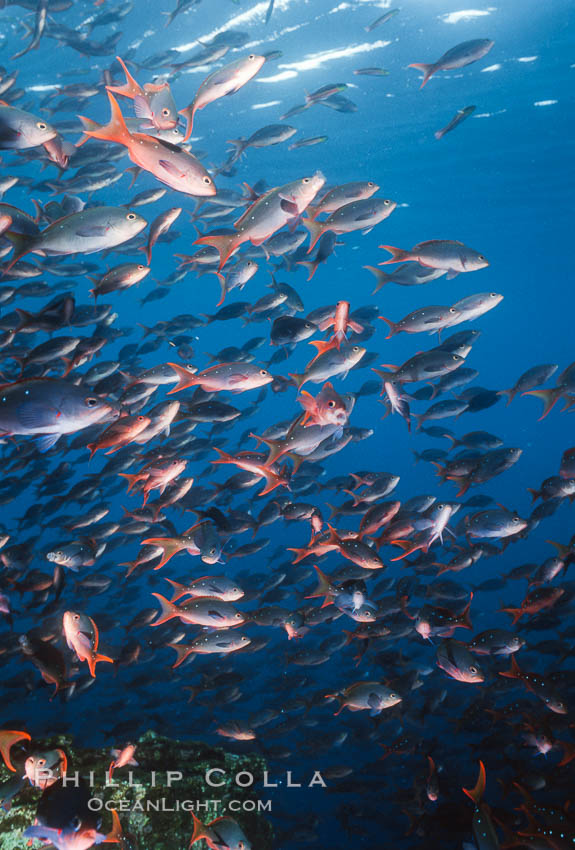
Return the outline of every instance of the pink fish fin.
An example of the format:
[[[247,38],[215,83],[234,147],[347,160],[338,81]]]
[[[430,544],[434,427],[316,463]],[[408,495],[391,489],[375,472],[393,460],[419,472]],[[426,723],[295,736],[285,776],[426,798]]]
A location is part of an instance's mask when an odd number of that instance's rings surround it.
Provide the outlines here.
[[[307,254],[311,253],[315,245],[325,231],[324,228],[324,223],[305,217],[302,221],[303,225],[310,231],[310,243]]]
[[[408,67],[414,68],[423,72],[424,76],[423,80],[421,84],[420,89],[424,87],[434,73],[438,70],[435,63],[411,63]]]
[[[131,75],[122,59],[117,56],[116,59],[123,69],[126,79],[125,83],[120,86],[106,86],[108,92],[111,92],[133,99],[138,95],[142,95],[142,89],[135,79]]]

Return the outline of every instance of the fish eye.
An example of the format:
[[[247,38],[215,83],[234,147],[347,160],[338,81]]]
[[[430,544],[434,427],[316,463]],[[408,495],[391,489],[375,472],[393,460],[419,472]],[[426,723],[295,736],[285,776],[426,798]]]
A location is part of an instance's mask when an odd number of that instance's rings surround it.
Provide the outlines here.
[[[375,184],[371,181],[369,181],[367,185],[370,187],[371,187]]]
[[[85,404],[89,407],[93,407],[97,405],[99,400],[93,397],[87,397],[85,400]]]
[[[452,359],[456,362],[459,359],[458,355],[453,355]]]
[[[237,614],[236,612],[235,618],[238,619],[242,619],[242,615],[239,611]]]
[[[384,205],[387,206],[391,203],[390,202],[387,198],[385,201],[384,199]]]
[[[255,59],[255,54],[250,54],[248,57],[249,60],[252,61]]]
[[[244,642],[246,642],[250,639],[246,636],[242,636],[241,640]]]
[[[71,824],[72,829],[76,832],[81,828],[82,822],[81,818],[77,815],[72,819]]]
[[[302,182],[305,184],[309,183],[310,182],[310,178],[304,178]]]
[[[497,297],[497,293],[490,293],[490,297],[494,298]]]
[[[217,548],[213,547],[210,550],[210,554],[213,555],[215,555],[217,550],[215,549]]]
[[[126,219],[130,221],[132,221],[136,219],[136,214],[131,212],[126,215]]]
[[[472,666],[469,669],[472,674],[476,674],[477,672],[477,671],[476,667]]]
[[[140,264],[140,265],[137,266],[138,270],[142,270],[146,267],[145,266]]]
[[[44,766],[46,763],[46,759],[44,758],[40,759],[38,759],[37,764],[40,766]]]
[[[330,400],[328,403],[328,407],[333,409],[336,405],[336,404],[334,400]]]
[[[261,371],[260,369],[260,375],[263,376],[267,376],[268,374],[267,370],[262,369]]]
[[[73,616],[73,620],[78,621],[80,620],[80,615],[78,614],[74,614]],[[60,554],[62,554],[61,552]]]
[[[162,108],[162,115],[166,117],[170,115],[170,111],[168,108],[164,108],[163,110]]]
[[[144,421],[144,416],[140,415],[139,417],[138,415],[138,421],[140,422]]]
[[[238,850],[244,850],[244,846],[245,846],[243,841],[239,841],[237,847],[238,845]]]
[[[354,352],[358,352],[360,350],[359,347],[360,346],[354,346],[353,349]]]
[[[479,255],[478,258],[478,259],[482,261],[486,261],[486,259],[483,255]]]
[[[47,128],[47,124],[44,122],[39,121],[39,122],[36,123],[37,128],[41,130],[46,130]]]
[[[397,694],[393,693],[391,693],[390,696],[391,699],[398,699]]]
[[[450,313],[454,313],[457,312],[455,308],[456,307],[451,307],[449,310]]]
[[[203,177],[203,181],[206,185],[210,185],[212,182],[211,178],[207,175]]]

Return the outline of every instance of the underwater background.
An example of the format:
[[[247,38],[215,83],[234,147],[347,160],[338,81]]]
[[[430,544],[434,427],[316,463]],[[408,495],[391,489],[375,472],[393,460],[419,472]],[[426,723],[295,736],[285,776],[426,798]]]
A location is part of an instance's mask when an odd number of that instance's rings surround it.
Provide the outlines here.
[[[302,465],[297,485],[259,498],[261,483],[244,490],[214,489],[238,469],[212,465],[216,446],[233,455],[257,448],[253,435],[299,415],[295,385],[217,396],[246,413],[224,427],[199,423],[182,454],[199,499],[164,509],[170,525],[122,529],[143,500],[116,474],[100,475],[109,459],[66,436],[46,454],[19,454],[31,441],[18,435],[4,441],[1,522],[10,546],[25,546],[28,556],[4,562],[0,590],[9,597],[12,616],[0,618],[0,727],[27,730],[35,740],[65,734],[84,747],[121,747],[150,730],[177,741],[201,741],[234,753],[262,755],[278,788],[255,790],[272,804],[273,847],[459,847],[472,841],[473,806],[460,790],[475,784],[479,759],[487,766],[487,798],[517,842],[540,847],[520,836],[518,782],[546,804],[562,808],[573,788],[573,762],[557,767],[574,745],[573,578],[569,565],[573,507],[566,497],[526,534],[482,558],[463,571],[440,576],[455,583],[438,596],[429,591],[438,567],[468,545],[461,517],[489,507],[503,506],[528,520],[534,507],[528,489],[557,474],[563,453],[573,445],[572,413],[559,404],[540,422],[541,402],[534,398],[496,396],[535,364],[554,363],[563,371],[574,358],[570,252],[573,228],[573,3],[508,0],[471,9],[450,0],[402,0],[399,13],[368,33],[364,28],[393,6],[370,0],[276,0],[267,24],[268,2],[214,0],[192,3],[165,27],[173,3],[135,1],[129,14],[90,33],[98,42],[118,32],[112,51],[88,57],[49,34],[50,20],[88,34],[93,18],[114,8],[109,0],[101,6],[79,1],[51,15],[38,48],[11,62],[35,9],[7,3],[0,11],[0,66],[18,71],[19,107],[44,117],[74,143],[82,130],[70,131],[79,113],[104,124],[109,119],[106,92],[55,111],[49,94],[70,83],[101,84],[104,69],[123,79],[115,54],[123,58],[138,81],[168,80],[178,108],[184,108],[212,69],[249,53],[278,51],[238,93],[216,100],[195,116],[191,150],[211,173],[227,160],[229,139],[248,137],[326,84],[347,84],[343,93],[357,108],[344,111],[316,106],[286,120],[298,131],[287,143],[247,151],[227,173],[213,175],[217,188],[243,192],[242,184],[276,187],[321,170],[328,188],[356,180],[373,180],[398,208],[370,231],[338,234],[336,248],[308,282],[305,267],[258,255],[258,274],[224,300],[254,302],[270,292],[270,274],[294,288],[305,306],[299,316],[345,299],[375,330],[365,343],[368,354],[346,377],[331,379],[338,393],[358,393],[348,424],[366,431],[327,459]],[[402,501],[426,494],[463,505],[449,522],[454,534],[432,544],[427,562],[422,551],[392,562],[401,551],[388,545],[379,550],[386,571],[359,571],[371,602],[388,604],[390,634],[361,646],[341,638],[358,624],[338,610],[291,640],[279,621],[246,622],[241,631],[263,644],[256,650],[201,657],[174,670],[174,651],[165,645],[180,631],[193,636],[198,628],[171,621],[163,643],[149,623],[126,629],[141,611],[158,607],[152,592],[168,596],[166,577],[181,583],[209,574],[231,577],[246,593],[236,606],[251,618],[271,605],[297,613],[322,602],[306,599],[316,586],[315,563],[330,576],[351,565],[335,550],[294,564],[289,547],[307,547],[311,524],[283,519],[227,537],[213,520],[223,545],[221,563],[211,567],[184,552],[157,571],[143,568],[126,577],[124,563],[136,560],[142,539],[184,532],[213,507],[257,517],[270,501],[312,503],[338,531],[357,530],[360,516],[329,514],[349,497],[329,480],[362,471],[401,476],[390,498]],[[100,359],[117,360],[128,378],[165,362],[192,363],[199,371],[220,360],[218,351],[253,340],[253,361],[277,376],[303,372],[315,352],[305,341],[271,364],[270,317],[245,311],[229,321],[210,321],[221,293],[217,277],[194,268],[181,279],[162,285],[180,266],[175,254],[193,255],[197,237],[236,219],[191,218],[196,200],[170,189],[164,197],[137,210],[149,221],[176,205],[184,209],[166,238],[154,245],[150,274],[137,287],[98,298],[116,315],[104,352],[69,375],[75,379]],[[413,453],[450,449],[450,442],[411,427],[380,403],[381,380],[370,368],[403,361],[438,344],[437,336],[402,334],[389,339],[381,314],[395,321],[428,304],[452,304],[478,291],[502,294],[496,308],[463,327],[482,332],[464,363],[479,372],[471,385],[488,390],[489,406],[422,426],[444,426],[457,436],[483,430],[522,450],[521,459],[501,475],[458,496],[456,482],[439,480],[435,465]],[[551,676],[571,708],[565,716],[550,712],[520,682],[497,675],[509,667],[510,658],[478,658],[486,677],[478,685],[455,680],[436,666],[436,652],[444,634],[424,640],[406,614],[429,604],[461,612],[472,590],[471,631],[456,631],[457,641],[494,628],[514,629],[527,643],[517,656],[520,668]],[[85,611],[99,626],[100,650],[116,659],[128,644],[140,646],[133,664],[99,665],[94,683],[83,664],[71,677],[86,684],[64,699],[53,693],[19,648],[18,637],[52,625],[67,610]],[[430,239],[459,240],[488,258],[488,268],[419,286],[385,285],[374,295],[375,277],[363,267],[389,259],[381,244],[407,248]],[[104,522],[120,523],[95,563],[68,571],[59,598],[24,587],[31,570],[52,574],[46,551],[78,536],[63,527],[97,502],[110,508]],[[63,199],[73,163],[63,172],[43,158],[4,150],[1,172],[21,178],[2,199],[34,216],[34,204]],[[565,569],[553,583],[565,591],[553,609],[511,623],[500,607],[520,607],[537,566],[558,553],[549,540],[567,545]],[[401,695],[401,703],[379,713],[342,711],[324,698],[363,680],[387,683]],[[413,62],[430,62],[461,41],[492,38],[490,54],[470,66],[438,73],[423,89]],[[1,308],[0,320],[16,307],[35,313],[66,286],[80,305],[92,304],[85,272],[70,278],[41,274],[48,287],[41,297],[18,296]],[[137,193],[161,185],[145,171],[79,197],[90,205],[121,206]],[[170,64],[231,33],[233,45],[217,64],[174,72]],[[117,250],[59,262],[91,262],[96,277],[120,262],[143,262],[141,252]],[[232,723],[247,728],[270,709],[271,721],[255,728],[255,740],[237,741],[215,731]],[[199,318],[181,336],[144,331],[182,314]],[[163,436],[148,446],[126,446],[117,453],[134,473],[145,450],[171,442]],[[543,759],[523,739],[541,729],[557,746]],[[462,125],[438,140],[433,135],[470,104],[476,109]],[[97,486],[88,499],[68,499],[65,495],[88,476]],[[430,755],[434,760],[440,788],[437,802],[426,797]],[[192,397],[193,388],[171,397],[162,385],[146,404]],[[103,592],[77,584],[93,573],[110,577]],[[20,378],[19,367],[0,351],[6,383]],[[254,539],[265,542],[260,551],[234,558],[234,552]],[[95,327],[63,328],[54,335],[91,335]],[[326,141],[288,151],[291,142],[320,136]],[[55,469],[66,462],[65,489],[56,488]],[[423,395],[409,405],[421,414],[432,402]],[[306,787],[316,770],[324,775],[326,787]],[[355,75],[354,70],[378,66],[388,75]],[[524,563],[533,565],[517,580],[508,574]],[[286,770],[305,787],[286,788]],[[170,753],[160,770],[181,768]],[[114,163],[120,173],[131,165],[126,155]],[[324,653],[319,662],[297,656],[305,652]],[[124,115],[133,115],[130,101],[119,98]],[[52,641],[72,658],[60,634]],[[315,396],[322,386],[308,383],[304,388]],[[62,375],[61,361],[47,375]],[[481,494],[486,503],[464,503]]]

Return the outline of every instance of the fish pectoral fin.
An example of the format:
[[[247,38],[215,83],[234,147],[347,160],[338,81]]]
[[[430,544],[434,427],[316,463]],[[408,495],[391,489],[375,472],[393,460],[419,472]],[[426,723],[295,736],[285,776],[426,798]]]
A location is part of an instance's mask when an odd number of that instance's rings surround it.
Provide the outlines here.
[[[40,453],[44,453],[50,450],[57,442],[60,438],[61,434],[57,433],[49,434],[43,435],[37,438],[36,443],[36,448]]]
[[[99,225],[90,224],[79,228],[75,231],[75,235],[86,238],[100,236],[105,234],[108,230],[108,226],[103,224]]]
[[[299,210],[296,204],[292,201],[283,197],[280,202],[280,207],[284,212],[289,213],[294,216],[299,214]]]
[[[148,101],[145,95],[141,94],[137,94],[134,98],[133,104],[136,117],[140,118],[151,119],[152,117],[152,113],[150,109]]]
[[[163,160],[159,160],[159,165],[166,171],[173,176],[178,178],[182,178],[184,176],[181,169],[176,166],[175,164],[168,160]]]
[[[459,275],[459,271],[453,270],[455,269],[449,269],[445,278],[449,280],[454,278]]]
[[[21,424],[27,428],[33,430],[48,427],[54,423],[54,420],[58,418],[59,412],[57,409],[49,405],[31,402],[24,405],[18,412],[18,418]]]

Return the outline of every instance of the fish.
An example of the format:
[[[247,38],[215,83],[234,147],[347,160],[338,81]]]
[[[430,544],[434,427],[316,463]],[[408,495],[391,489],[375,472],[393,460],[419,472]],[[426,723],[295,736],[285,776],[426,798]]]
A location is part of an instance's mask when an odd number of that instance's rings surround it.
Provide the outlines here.
[[[131,133],[127,127],[117,101],[112,94],[107,92],[112,115],[107,125],[97,125],[89,119],[81,117],[85,137],[115,142],[126,147],[131,160],[138,167],[153,174],[156,179],[173,189],[182,193],[202,197],[210,197],[216,194],[216,188],[212,179],[208,172],[195,156],[177,145],[142,132]]]
[[[47,451],[55,445],[62,435],[74,433],[104,421],[118,412],[115,405],[65,380],[53,378],[31,378],[0,386],[0,433],[11,435],[29,435],[38,437],[37,443],[40,451]]]
[[[24,150],[41,146],[53,140],[57,135],[57,131],[46,121],[26,111],[5,103],[0,103],[0,150]]]
[[[228,816],[219,817],[206,824],[202,823],[192,811],[193,824],[194,828],[189,844],[192,845],[203,838],[211,850],[252,850],[252,845],[239,824],[232,818]]]
[[[326,695],[326,699],[337,699],[340,704],[336,716],[346,707],[352,711],[369,710],[370,716],[376,717],[384,710],[392,707],[400,703],[402,699],[397,693],[378,682],[359,682],[349,686],[341,693]]]
[[[227,65],[214,71],[204,79],[189,106],[179,112],[186,119],[187,125],[183,141],[188,141],[193,129],[195,113],[220,98],[237,92],[259,73],[266,60],[265,56],[250,53],[247,57],[242,57]]]
[[[178,122],[176,106],[168,83],[156,84],[146,83],[142,88],[131,75],[122,59],[117,55],[116,59],[124,71],[126,82],[121,86],[106,85],[107,92],[117,94],[132,99],[134,103],[134,108],[137,118],[145,123],[140,124],[142,129],[154,128],[158,130],[170,130],[176,127]]]
[[[445,52],[435,63],[412,63],[407,67],[412,67],[423,72],[424,76],[420,88],[424,87],[432,76],[439,71],[459,69],[480,60],[491,50],[494,45],[494,41],[487,39],[473,39],[459,44]]]
[[[387,218],[396,209],[397,203],[388,199],[369,198],[350,202],[339,207],[324,221],[304,218],[303,223],[310,232],[311,236],[308,252],[309,254],[322,235],[329,231],[339,234],[349,233],[358,230],[369,232],[374,226]]]
[[[256,246],[261,245],[292,219],[299,217],[313,200],[324,184],[325,178],[321,172],[316,172],[313,176],[300,179],[268,191],[256,200],[234,224],[234,232],[229,234],[205,235],[196,240],[195,244],[208,245],[217,249],[220,259],[218,271],[222,269],[228,259],[244,242],[249,241]]]
[[[398,14],[400,10],[398,9],[392,9],[385,12],[368,25],[364,27],[366,32],[370,32],[376,28],[386,23]]]
[[[382,264],[411,261],[418,262],[424,266],[440,270],[447,273],[447,279],[451,279],[461,273],[476,271],[486,267],[490,264],[483,255],[459,242],[447,240],[433,240],[426,242],[420,243],[410,250],[404,250],[387,245],[379,246],[392,253],[392,258],[383,262]]]
[[[459,109],[454,117],[450,120],[446,126],[434,133],[434,137],[438,140],[453,130],[469,117],[472,115],[476,108],[474,105]]]
[[[91,796],[88,784],[83,780],[76,786],[66,786],[60,778],[57,782],[45,789],[38,803],[36,814],[36,825],[27,827],[24,831],[24,837],[31,840],[37,839],[51,843],[59,850],[84,850],[105,840],[105,835],[98,831],[102,819],[90,809],[89,803]]]
[[[99,640],[99,632],[95,622],[86,614],[70,611],[66,611],[63,616],[63,630],[68,647],[75,652],[79,660],[87,662],[90,674],[94,679],[96,675],[95,669],[98,662],[114,663],[112,658],[98,652]]]
[[[7,271],[26,255],[32,253],[47,257],[80,254],[91,254],[115,247],[137,236],[147,225],[147,221],[136,213],[121,207],[96,206],[64,217],[54,222],[37,235],[29,236],[13,231],[7,231],[5,235],[15,247]]]

